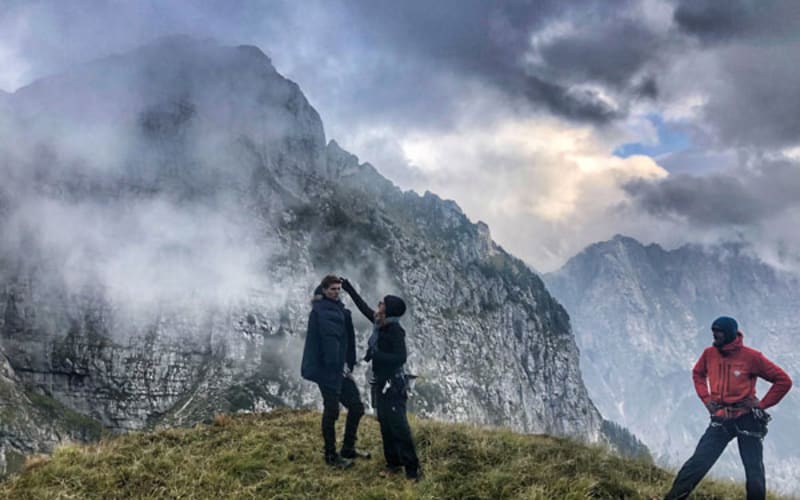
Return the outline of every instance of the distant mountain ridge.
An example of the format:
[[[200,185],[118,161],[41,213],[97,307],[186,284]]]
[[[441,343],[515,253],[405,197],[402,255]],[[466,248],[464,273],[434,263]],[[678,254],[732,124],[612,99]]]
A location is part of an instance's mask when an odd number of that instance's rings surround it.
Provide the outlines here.
[[[645,246],[630,237],[616,236],[611,240],[589,246],[554,273],[544,276],[549,289],[569,312],[581,352],[581,367],[591,396],[605,417],[633,431],[661,459],[676,466],[689,457],[707,422],[706,413],[694,391],[690,371],[703,349],[711,343],[710,323],[721,314],[736,317],[744,334],[745,344],[759,350],[781,365],[797,381],[800,370],[800,347],[794,340],[800,333],[795,311],[800,300],[799,277],[775,269],[750,255],[745,248],[733,244],[709,248],[687,246],[668,251],[655,244]],[[775,418],[765,442],[765,457],[768,481],[797,494],[796,478],[800,476],[800,393],[795,387],[773,412]],[[714,469],[717,474],[744,478],[734,444],[730,446],[723,463]],[[763,398],[767,385],[762,382],[758,386],[758,395]]]

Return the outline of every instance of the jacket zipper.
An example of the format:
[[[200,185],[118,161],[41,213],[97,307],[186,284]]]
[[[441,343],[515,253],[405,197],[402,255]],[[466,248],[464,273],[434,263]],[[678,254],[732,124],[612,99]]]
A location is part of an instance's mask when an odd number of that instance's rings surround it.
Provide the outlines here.
[[[721,364],[721,383],[720,396],[721,402],[724,402],[727,391],[727,366],[724,360]]]

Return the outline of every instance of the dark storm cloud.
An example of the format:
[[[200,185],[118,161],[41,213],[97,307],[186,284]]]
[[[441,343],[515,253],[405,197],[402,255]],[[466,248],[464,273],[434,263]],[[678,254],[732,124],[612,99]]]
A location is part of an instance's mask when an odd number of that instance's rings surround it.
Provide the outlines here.
[[[708,95],[702,116],[718,135],[719,146],[780,146],[796,143],[800,133],[800,104],[795,95],[800,82],[800,68],[793,59],[800,48],[800,2],[675,0],[672,20],[679,30],[657,30],[643,18],[646,6],[641,1],[559,1],[410,0],[399,2],[361,0],[255,1],[123,0],[112,2],[42,0],[6,3],[0,17],[0,56],[4,46],[28,66],[24,73],[30,78],[66,69],[85,60],[127,50],[173,32],[215,38],[226,44],[255,43],[274,59],[278,70],[297,81],[337,137],[362,128],[389,126],[398,131],[452,128],[467,107],[476,107],[476,97],[491,92],[506,98],[505,106],[524,113],[540,109],[577,122],[605,124],[625,116],[637,99],[668,99],[686,91],[694,79],[670,85],[662,80],[664,71],[679,58],[692,57],[684,43],[694,37],[711,42],[696,49],[710,54],[714,65],[692,68],[717,86],[698,90]],[[491,104],[482,113],[492,114]]]
[[[779,161],[765,161],[756,168],[739,167],[732,170],[700,177],[683,174],[674,175],[658,181],[636,181],[626,185],[625,190],[631,195],[636,206],[657,217],[667,216],[686,219],[693,226],[702,227],[749,226],[758,224],[789,209],[800,207],[800,163],[783,160]]]
[[[741,0],[718,1],[714,0],[679,0],[674,13],[674,19],[679,28],[708,42],[712,42],[734,38],[753,37],[765,38],[790,37],[794,38],[798,37],[797,22],[800,17],[800,4],[794,0],[767,0],[763,1]]]
[[[594,93],[572,88],[577,84],[609,85],[615,90],[636,94],[641,87],[640,71],[661,48],[658,36],[633,19],[623,17],[631,3],[583,2],[527,2],[443,1],[432,3],[415,0],[396,4],[389,8],[382,2],[359,1],[351,5],[351,12],[366,40],[401,60],[413,59],[423,87],[427,73],[450,72],[453,80],[473,79],[501,90],[513,98],[523,98],[533,105],[574,120],[599,123],[605,123],[624,114],[624,110],[615,109]],[[595,23],[591,29],[565,33],[542,42],[538,61],[531,61],[533,35],[553,22]],[[653,95],[654,84],[650,83],[644,95]]]
[[[681,31],[703,42],[700,49],[714,62],[711,66],[697,67],[697,71],[710,74],[711,88],[699,89],[708,96],[702,116],[716,131],[720,145],[737,147],[778,148],[797,145],[800,137],[800,103],[797,99],[797,89],[800,84],[800,68],[797,64],[796,55],[800,49],[800,2],[792,0],[780,1],[756,1],[738,0],[726,2],[707,0],[680,0],[674,12],[674,21]]]
[[[546,76],[606,82],[623,87],[659,49],[658,37],[636,19],[624,17],[619,14],[629,12],[633,2],[572,2],[538,1],[487,2],[479,0],[452,0],[433,3],[419,0],[406,1],[386,9],[386,3],[361,0],[351,12],[359,19],[368,40],[385,45],[388,50],[400,53],[413,52],[417,58],[428,58],[440,64],[501,82],[524,78],[530,71],[536,71],[541,79]],[[579,28],[545,42],[541,52],[545,63],[539,68],[524,61],[531,52],[531,36],[554,21],[574,21],[591,25],[591,29]]]
[[[797,89],[800,84],[800,68],[796,61],[796,54],[800,47],[800,42],[771,45],[736,46],[720,49],[717,55],[721,72],[717,88],[710,92],[704,111],[705,119],[717,129],[721,142],[735,146],[754,146],[764,148],[777,148],[797,145],[800,137],[800,102],[797,98]]]
[[[548,68],[552,71],[556,71],[566,77],[605,82],[619,88],[623,88],[629,84],[632,75],[636,75],[658,53],[661,42],[656,35],[635,21],[626,19],[618,20],[613,18],[609,21],[599,23],[591,30],[582,30],[573,36],[555,41],[544,48],[542,54]]]
[[[654,99],[658,97],[659,93],[659,89],[658,84],[655,78],[651,76],[647,76],[638,85],[635,89],[638,95],[645,98]]]
[[[589,90],[571,92],[569,88],[531,76],[526,78],[520,83],[524,88],[524,95],[534,102],[543,104],[551,111],[558,115],[579,121],[586,121],[600,124],[608,122],[620,116],[620,113],[600,98],[597,93]]]
[[[449,126],[467,98],[469,85],[489,87],[515,101],[577,121],[602,124],[626,114],[625,106],[611,104],[587,85],[607,86],[625,96],[654,96],[655,83],[643,77],[642,70],[661,48],[658,37],[630,16],[634,2],[575,1],[571,2],[514,0],[506,2],[459,0],[389,2],[360,0],[334,2],[242,1],[232,3],[214,0],[201,3],[182,0],[170,2],[138,1],[92,2],[87,1],[16,3],[0,17],[0,28],[14,28],[18,33],[20,57],[30,64],[33,77],[60,70],[84,60],[129,49],[163,35],[179,33],[216,38],[225,43],[252,43],[260,46],[279,63],[286,60],[289,73],[315,100],[326,102],[341,121],[360,121],[366,113],[374,120],[390,122],[396,126]],[[593,27],[561,34],[541,43],[539,62],[530,62],[532,36],[555,21]]]

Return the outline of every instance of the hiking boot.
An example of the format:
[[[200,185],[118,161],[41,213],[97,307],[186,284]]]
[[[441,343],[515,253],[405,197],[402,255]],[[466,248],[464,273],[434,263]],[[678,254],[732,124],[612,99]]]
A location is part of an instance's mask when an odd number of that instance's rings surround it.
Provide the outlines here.
[[[398,474],[403,470],[402,466],[391,466],[387,465],[379,474],[380,477],[387,478],[394,476]]]
[[[418,468],[419,469],[406,470],[406,478],[413,481],[418,482],[422,480],[424,475],[423,474],[422,470]]]
[[[343,448],[340,453],[340,456],[347,459],[370,459],[372,455],[368,452],[356,449],[347,449]]]
[[[338,454],[331,454],[325,456],[325,460],[326,464],[332,467],[340,469],[346,469],[353,466],[355,464],[352,460],[342,457]]]

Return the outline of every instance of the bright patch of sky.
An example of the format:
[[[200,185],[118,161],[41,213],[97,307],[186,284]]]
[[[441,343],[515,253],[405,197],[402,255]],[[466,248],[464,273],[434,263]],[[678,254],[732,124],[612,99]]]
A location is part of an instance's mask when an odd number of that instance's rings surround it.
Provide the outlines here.
[[[14,48],[8,46],[0,39],[0,90],[7,92],[13,92],[27,82],[27,77],[28,65],[19,57]]]
[[[687,134],[668,125],[659,114],[650,114],[645,118],[654,126],[657,133],[657,138],[653,141],[633,142],[624,144],[619,146],[613,151],[613,155],[622,158],[639,155],[647,156],[657,159],[669,154],[686,150],[691,147],[691,142]]]

